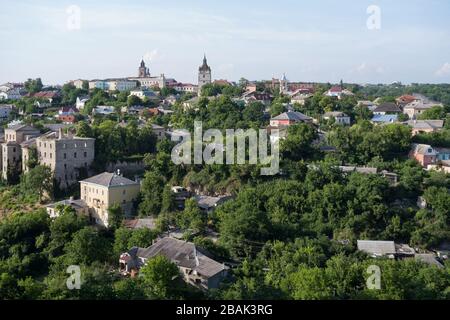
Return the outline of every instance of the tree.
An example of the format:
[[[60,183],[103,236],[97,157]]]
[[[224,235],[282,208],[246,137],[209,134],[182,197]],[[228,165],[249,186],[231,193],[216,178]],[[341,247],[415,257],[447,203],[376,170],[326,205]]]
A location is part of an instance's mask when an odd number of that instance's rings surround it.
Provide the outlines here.
[[[428,109],[421,113],[418,117],[419,120],[443,120],[446,118],[448,111],[443,107],[439,106],[435,106],[429,109]]]
[[[28,79],[25,83],[24,85],[27,92],[30,93],[36,93],[42,90],[43,86],[41,78],[36,78],[38,79]]]
[[[108,208],[108,227],[112,229],[115,229],[119,228],[123,221],[125,216],[124,215],[122,208],[119,204],[116,204]]]
[[[89,265],[96,261],[104,262],[110,258],[110,250],[111,250],[109,241],[102,237],[96,230],[91,227],[85,227],[74,234],[72,241],[67,244],[64,250],[69,263],[74,264],[82,264]]]
[[[142,216],[158,215],[161,210],[161,196],[163,192],[164,188],[164,179],[158,174],[148,171],[145,175],[142,185],[141,191],[143,200],[139,207],[139,211]]]
[[[29,194],[34,193],[38,195],[39,202],[42,202],[44,195],[49,198],[53,198],[53,174],[50,168],[46,166],[36,166],[23,176],[21,184],[23,189],[25,193]]]
[[[142,105],[143,103],[141,99],[137,96],[134,95],[130,95],[127,99],[127,105],[128,107]]]
[[[79,137],[88,138],[92,138],[94,137],[92,129],[89,124],[85,121],[79,121],[76,128],[76,135]]]
[[[160,299],[164,300],[171,299],[177,299],[179,294],[178,291],[180,287],[179,282],[181,276],[178,267],[164,256],[159,255],[149,260],[145,266],[141,268],[140,273],[142,277],[144,288],[148,296],[153,299]]]
[[[172,191],[169,185],[165,185],[162,196],[161,211],[162,213],[166,213],[174,211],[176,209],[175,196]]]
[[[302,123],[300,124],[293,125],[288,128],[287,135],[286,139],[281,141],[281,151],[284,157],[296,161],[305,159],[313,155],[314,151],[312,146],[312,142],[317,138],[317,132],[312,126]]]
[[[197,201],[193,198],[192,198],[185,201],[185,208],[183,212],[178,213],[177,218],[177,225],[185,230],[191,229],[189,230],[203,231],[206,226],[206,216],[201,211],[198,206]]]

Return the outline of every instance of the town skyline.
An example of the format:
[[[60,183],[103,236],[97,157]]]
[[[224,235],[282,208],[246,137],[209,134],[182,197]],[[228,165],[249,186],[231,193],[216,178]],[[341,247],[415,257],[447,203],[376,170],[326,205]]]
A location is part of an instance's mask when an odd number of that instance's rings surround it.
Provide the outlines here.
[[[133,1],[125,6],[116,1],[109,2],[107,6],[83,1],[54,3],[42,0],[39,5],[27,0],[19,4],[5,3],[0,14],[0,33],[7,44],[0,54],[0,82],[22,82],[29,78],[41,77],[46,84],[55,85],[78,79],[120,78],[134,75],[135,65],[144,57],[152,75],[164,74],[181,82],[195,83],[197,69],[205,52],[213,70],[213,78],[236,81],[243,77],[250,80],[267,80],[280,77],[284,72],[291,81],[338,83],[342,79],[350,83],[450,83],[450,46],[448,42],[450,27],[445,15],[450,5],[444,1],[433,1],[433,6],[424,7],[422,1],[403,1],[393,4],[386,1],[363,1],[357,4],[338,5],[330,1],[323,1],[319,4],[301,4],[285,0],[277,5],[267,2],[251,2],[239,5],[235,0],[223,5],[195,1],[188,6],[178,1],[167,4],[156,0],[149,5]],[[366,25],[371,15],[371,5],[380,8],[380,29],[371,29]],[[80,25],[70,28],[70,20],[79,9]],[[330,10],[321,10],[324,5]]]

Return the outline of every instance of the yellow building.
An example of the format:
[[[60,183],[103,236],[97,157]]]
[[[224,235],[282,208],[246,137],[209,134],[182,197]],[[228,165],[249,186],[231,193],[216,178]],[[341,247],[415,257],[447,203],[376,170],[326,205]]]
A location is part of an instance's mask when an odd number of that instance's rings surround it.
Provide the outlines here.
[[[96,224],[106,227],[108,227],[108,209],[117,204],[121,206],[125,214],[127,215],[131,213],[133,209],[133,203],[138,198],[140,191],[140,183],[135,181],[130,180],[120,175],[120,172],[114,173],[106,172],[82,181],[80,181],[81,200],[83,200],[89,208],[89,214]]]

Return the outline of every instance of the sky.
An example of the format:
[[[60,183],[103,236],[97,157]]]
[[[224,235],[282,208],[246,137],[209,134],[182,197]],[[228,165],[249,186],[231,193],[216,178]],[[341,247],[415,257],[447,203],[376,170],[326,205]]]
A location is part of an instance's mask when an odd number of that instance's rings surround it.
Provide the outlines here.
[[[405,83],[450,83],[450,0],[276,0],[198,0],[96,1],[74,0],[67,1],[23,0],[0,0],[0,83],[24,81],[28,78],[41,77],[45,84],[62,84],[70,80],[137,76],[137,69],[142,58],[146,61],[152,75],[164,74],[181,82],[196,83],[198,68],[205,52],[212,70],[214,79],[238,80],[242,77],[251,80],[279,78],[284,72],[290,81],[328,82],[377,83],[391,83],[397,81]]]

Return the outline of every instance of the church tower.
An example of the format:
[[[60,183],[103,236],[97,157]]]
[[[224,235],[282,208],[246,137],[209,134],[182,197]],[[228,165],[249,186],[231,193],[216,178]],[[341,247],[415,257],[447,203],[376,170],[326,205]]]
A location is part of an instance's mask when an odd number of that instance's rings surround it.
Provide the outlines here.
[[[151,77],[150,76],[150,72],[148,68],[147,68],[143,59],[142,60],[139,69],[138,77],[141,78]]]
[[[283,94],[287,93],[289,90],[289,83],[287,79],[286,74],[284,73],[280,81],[280,93]]]
[[[199,67],[198,84],[199,90],[199,94],[201,91],[201,87],[212,82],[211,69],[208,65],[206,55],[204,57],[202,66]]]

